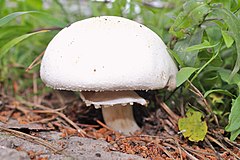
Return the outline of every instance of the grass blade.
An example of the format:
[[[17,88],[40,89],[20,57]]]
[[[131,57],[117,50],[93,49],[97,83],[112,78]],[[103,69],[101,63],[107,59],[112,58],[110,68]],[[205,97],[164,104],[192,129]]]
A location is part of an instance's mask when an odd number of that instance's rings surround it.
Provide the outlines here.
[[[42,31],[32,32],[34,33],[25,34],[16,38],[13,39],[3,46],[2,47],[0,50],[0,59],[14,46],[25,39],[33,35],[40,33],[48,32],[50,30],[40,30]]]
[[[15,12],[8,15],[0,19],[0,27],[1,27],[9,22],[19,16],[26,14],[37,12],[38,11],[26,11],[24,12]]]

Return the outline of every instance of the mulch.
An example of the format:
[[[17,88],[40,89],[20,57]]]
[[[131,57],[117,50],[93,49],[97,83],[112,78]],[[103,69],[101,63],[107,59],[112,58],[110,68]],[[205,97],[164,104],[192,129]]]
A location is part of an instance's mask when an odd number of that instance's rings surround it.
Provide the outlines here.
[[[139,109],[137,117],[141,117],[140,119],[136,118],[138,122],[142,127],[142,130],[130,136],[125,136],[118,132],[112,130],[104,125],[100,110],[97,110],[92,107],[86,107],[82,101],[76,95],[71,92],[54,91],[54,92],[47,95],[38,96],[34,103],[23,98],[18,98],[0,93],[0,120],[4,125],[0,126],[0,131],[8,133],[18,137],[44,146],[56,153],[61,154],[62,150],[58,150],[54,145],[45,140],[42,139],[35,134],[40,131],[58,131],[62,133],[61,136],[64,138],[71,136],[75,136],[86,137],[94,139],[102,139],[110,143],[108,151],[118,151],[130,154],[138,155],[144,158],[156,160],[167,159],[174,159],[179,160],[190,159],[194,160],[201,159],[209,159],[213,160],[218,159],[240,159],[240,140],[238,137],[235,142],[231,142],[226,136],[226,134],[222,128],[209,124],[208,132],[204,140],[199,142],[192,142],[182,136],[178,129],[177,122],[181,116],[175,113],[158,97],[154,97],[155,108],[143,108]],[[31,155],[35,153],[30,152],[27,154]]]

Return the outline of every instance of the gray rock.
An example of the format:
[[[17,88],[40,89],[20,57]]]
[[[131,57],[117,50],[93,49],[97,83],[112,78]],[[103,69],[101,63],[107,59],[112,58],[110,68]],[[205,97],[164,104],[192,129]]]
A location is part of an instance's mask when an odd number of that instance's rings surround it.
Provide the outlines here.
[[[46,157],[50,160],[142,160],[143,158],[139,156],[133,155],[128,154],[115,151],[108,151],[109,145],[106,141],[100,140],[95,140],[87,138],[77,137],[76,136],[67,138],[61,138],[59,132],[37,132],[38,136],[47,141],[53,146],[60,149],[62,151],[59,153],[54,153],[50,150],[44,146],[29,142],[29,141],[25,140],[0,132],[0,146],[6,150],[12,153],[6,154],[7,152],[0,148],[0,154],[1,160],[6,160],[2,159],[3,155],[8,160],[17,160],[21,158],[25,159],[29,159],[26,152],[31,151],[38,153],[43,153],[37,157]],[[22,151],[20,153],[13,148],[20,147]]]
[[[0,146],[0,154],[1,160],[30,160],[30,159],[27,154],[26,152],[18,151],[17,150],[8,148],[4,146]]]

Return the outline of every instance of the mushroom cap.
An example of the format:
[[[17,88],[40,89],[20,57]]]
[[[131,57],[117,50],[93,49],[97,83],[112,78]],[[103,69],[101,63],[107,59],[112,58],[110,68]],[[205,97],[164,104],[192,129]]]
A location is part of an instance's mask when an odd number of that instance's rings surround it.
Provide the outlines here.
[[[159,36],[148,28],[143,25],[131,20],[125,18],[112,16],[102,16],[100,17],[95,17],[76,22],[60,31],[51,41],[47,47],[41,63],[40,74],[41,78],[46,85],[56,89],[79,91],[100,91],[129,90],[148,90],[164,88],[173,89],[176,87],[176,78],[177,68],[174,62],[166,50],[166,46]]]

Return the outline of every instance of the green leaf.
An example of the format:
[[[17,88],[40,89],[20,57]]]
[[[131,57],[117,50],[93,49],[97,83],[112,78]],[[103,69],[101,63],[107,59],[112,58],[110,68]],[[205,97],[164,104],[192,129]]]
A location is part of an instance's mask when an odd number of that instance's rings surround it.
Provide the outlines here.
[[[58,19],[57,19],[53,17],[52,16],[52,15],[42,12],[38,11],[28,11],[24,12],[15,12],[8,15],[0,19],[0,27],[6,24],[17,17],[25,14],[32,14],[33,17],[36,18],[41,21],[45,22],[50,25],[62,27],[65,27],[66,25],[67,24],[63,22]]]
[[[32,17],[37,19],[38,20],[48,24],[48,25],[61,27],[65,27],[67,24],[64,22],[63,22],[60,20],[51,16],[52,15],[42,12],[36,12],[30,15],[32,16]]]
[[[236,96],[227,90],[219,89],[213,89],[215,90],[210,90],[205,93],[204,95],[205,99],[209,94],[217,92],[215,93],[218,93],[223,94],[228,96],[231,97],[236,97]]]
[[[187,47],[199,44],[202,42],[203,32],[204,30],[200,28],[197,28],[192,35],[183,40],[179,40],[175,45],[174,47],[174,51],[178,54],[181,60],[183,61],[185,65],[194,67],[197,60],[198,54],[199,51],[197,50],[191,52],[187,52],[185,51]]]
[[[171,54],[169,55],[172,55],[177,62],[181,67],[184,67],[184,63],[183,62],[180,58],[178,54],[172,50],[168,48],[167,47],[167,51]]]
[[[192,110],[194,109],[189,109],[186,114],[187,117],[185,118],[180,118],[178,122],[178,125],[179,129],[182,133],[185,138],[189,137],[187,138],[191,141],[192,141],[196,142],[204,140],[205,136],[207,132],[207,126],[206,121],[202,121],[201,119],[203,116],[204,115],[200,112]]]
[[[217,71],[219,74],[222,80],[228,83],[229,84],[234,84],[238,85],[239,90],[240,88],[240,74],[236,73],[230,80],[231,71],[226,69],[220,68],[222,69],[220,69]]]
[[[239,129],[232,131],[230,135],[230,140],[233,141],[235,140],[240,133],[240,127]]]
[[[38,11],[27,11],[23,12],[15,12],[8,15],[0,19],[0,27],[1,27],[12,20],[19,16],[26,14],[32,13],[36,13]]]
[[[235,131],[239,129],[240,129],[240,122],[239,124],[240,120],[240,94],[236,99],[232,101],[232,106],[231,111],[229,117],[229,122],[225,129],[226,131],[230,132]]]
[[[203,49],[212,48],[218,45],[219,43],[212,45],[206,40],[205,39],[203,43],[192,46],[191,46],[185,49],[187,50],[184,51],[189,52]]]
[[[210,10],[210,8],[207,3],[200,3],[194,0],[188,0],[183,6],[183,11],[179,14],[178,15],[174,23],[170,29],[170,33],[175,35],[176,37],[180,38],[184,38],[189,32],[191,33],[193,29],[192,27],[199,24],[203,21],[204,17]]]
[[[224,41],[227,47],[227,48],[231,47],[234,42],[234,40],[229,34],[227,31],[221,30]]]
[[[183,84],[187,79],[188,81],[188,78],[199,68],[187,67],[183,67],[185,68],[181,68],[179,72],[177,73],[176,82],[177,80],[176,84],[178,88],[181,84]]]
[[[40,33],[48,32],[50,30],[43,30],[39,31],[23,35],[16,38],[10,41],[6,44],[3,46],[2,47],[0,50],[0,59],[14,46],[23,40],[33,35]]]
[[[235,40],[237,51],[237,58],[235,64],[235,65],[231,74],[230,77],[231,78],[239,71],[240,67],[240,32],[239,34],[240,28],[240,19],[233,13],[231,11],[224,8],[214,8],[213,11],[217,18],[221,18],[227,25],[229,29],[232,33],[233,39]]]

